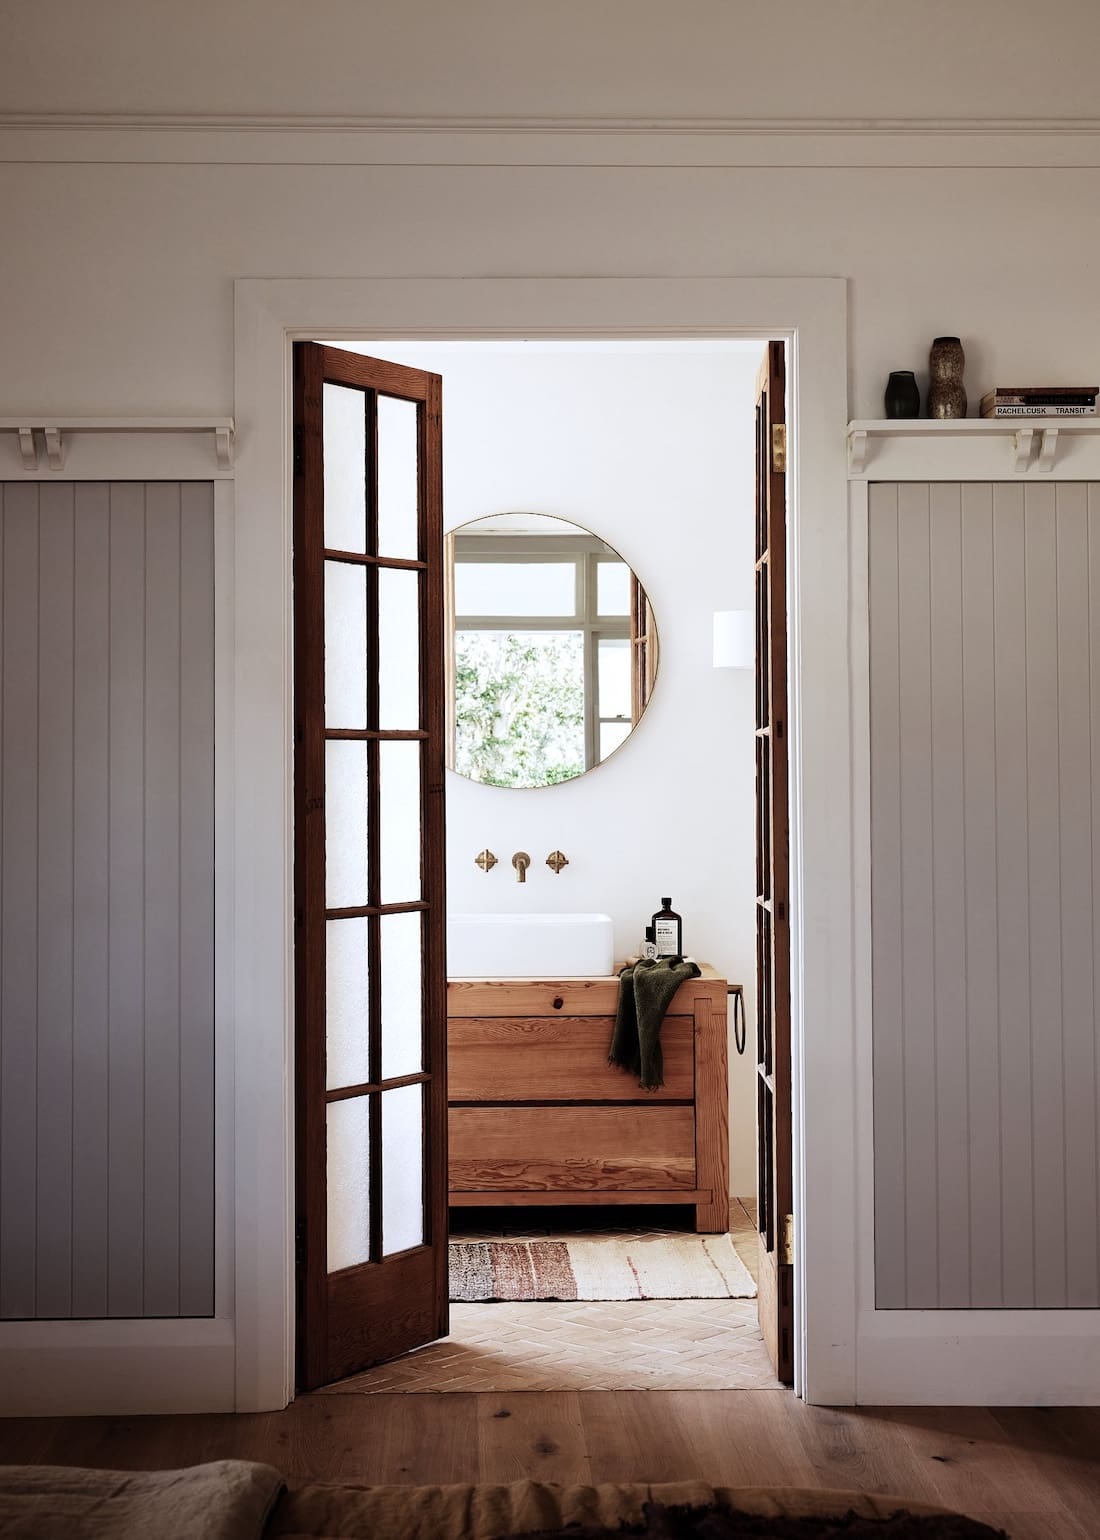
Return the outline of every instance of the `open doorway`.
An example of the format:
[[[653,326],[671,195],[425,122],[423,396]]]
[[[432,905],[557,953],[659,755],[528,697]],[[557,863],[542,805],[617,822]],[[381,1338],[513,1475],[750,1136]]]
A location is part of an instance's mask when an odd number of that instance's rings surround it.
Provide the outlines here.
[[[740,353],[753,378],[764,344],[695,343],[411,344],[340,344],[352,360],[342,375],[331,367],[336,349],[324,348],[312,381],[299,382],[299,406],[314,411],[320,456],[298,441],[301,479],[326,506],[311,554],[312,578],[296,567],[297,599],[311,581],[321,596],[304,634],[323,687],[360,690],[363,720],[321,721],[313,745],[324,785],[300,806],[303,824],[325,810],[331,827],[311,843],[342,871],[345,837],[362,841],[363,893],[325,893],[323,857],[310,868],[320,888],[325,935],[359,926],[350,954],[342,941],[313,959],[313,978],[347,987],[347,957],[357,951],[367,964],[352,1017],[324,993],[311,1012],[332,1034],[334,1013],[344,1033],[357,1010],[367,1022],[366,1056],[352,1079],[310,1076],[299,1058],[299,1082],[320,1095],[326,1113],[319,1122],[329,1143],[329,1184],[353,1219],[360,1252],[337,1250],[342,1266],[325,1261],[329,1313],[338,1317],[345,1374],[363,1348],[350,1316],[362,1309],[376,1334],[380,1315],[404,1322],[400,1339],[389,1332],[365,1350],[376,1360],[444,1328],[443,1309],[425,1312],[412,1304],[414,1271],[427,1289],[438,1285],[440,1151],[429,1126],[443,1093],[438,992],[429,976],[431,955],[438,952],[440,909],[485,913],[487,884],[522,883],[492,901],[515,910],[516,893],[553,913],[611,909],[616,965],[633,953],[648,914],[637,912],[648,879],[657,908],[661,889],[673,888],[687,927],[683,951],[704,961],[733,959],[709,971],[711,979],[749,979],[756,942],[751,915],[769,893],[753,857],[753,752],[770,732],[750,680],[709,673],[710,614],[752,598],[753,572],[762,570],[752,472],[761,432],[754,434],[752,394],[746,397],[743,421],[725,380]],[[627,710],[605,711],[580,691],[586,775],[573,774],[524,792],[448,775],[448,880],[445,890],[385,890],[386,862],[410,859],[392,820],[414,809],[414,849],[423,849],[426,881],[434,840],[441,843],[434,755],[455,753],[453,726],[438,744],[439,655],[456,663],[452,637],[439,636],[439,597],[455,579],[436,553],[440,489],[447,527],[466,526],[469,508],[490,519],[520,508],[529,516],[560,519],[613,555],[625,547],[627,568],[657,623],[637,622],[637,595],[631,591],[625,635],[608,634],[611,610],[580,617],[595,641],[636,652],[638,641],[661,635],[661,672],[643,721],[635,685],[626,742],[611,758],[601,752],[604,728],[616,735]],[[414,955],[425,970],[417,1004],[428,1024],[415,1065],[394,1042],[392,1064],[386,1065],[386,932],[396,936],[400,921],[421,937],[402,965],[406,978]],[[680,1193],[665,1191],[653,1175],[613,1193],[612,1201],[635,1231],[639,1197],[655,1216],[659,1199],[700,1197],[698,1120],[684,1110],[698,1100],[694,1083],[690,1094],[668,1097],[668,1167],[681,1160]],[[755,1188],[755,1172],[746,1176],[744,1148],[754,1149],[754,1077],[742,1075],[729,1105],[733,1177],[719,1199]],[[392,528],[384,538],[387,442],[407,458],[410,441],[421,472],[404,538]],[[500,1228],[515,1230],[520,1208],[536,1232],[563,1223],[550,1200],[561,1195],[540,1171],[533,1179],[530,1205],[520,1202],[521,1177],[508,1177],[510,1212]],[[374,472],[329,484],[342,408],[340,392],[352,399],[359,464],[376,454]],[[419,674],[407,694],[408,720],[380,710],[383,696],[398,694],[394,646],[403,626],[419,655]],[[320,1308],[315,1261],[333,1246],[336,1205],[329,1203],[324,1237],[305,1215],[306,1312]],[[437,375],[447,375],[447,439],[441,489],[433,484],[439,468],[426,438]],[[362,537],[329,539],[329,516],[337,500],[349,496],[365,520]],[[332,1171],[333,1148],[355,1151],[379,1168],[367,1183]],[[455,1185],[453,1170],[449,1183],[456,1216],[469,1218],[471,1191],[480,1197],[481,1218],[489,1217],[494,1188]],[[393,1280],[368,1308],[354,1303],[354,1273],[364,1267]],[[579,1105],[578,1139],[598,1123],[610,1094]],[[299,1144],[301,1156],[315,1180],[324,1143],[317,1128]],[[360,638],[359,661],[333,642],[335,605],[347,606],[339,632]],[[470,485],[456,474],[452,496],[448,468],[465,432]],[[743,484],[730,471],[739,423],[747,443]],[[398,1100],[420,1107],[415,1131],[398,1129]],[[575,1230],[594,1197],[607,1196],[596,1186],[566,1215]],[[415,406],[412,435],[401,429],[390,403]],[[465,370],[481,382],[465,401],[456,386]],[[588,476],[587,490],[568,489],[565,478],[579,466]],[[334,1377],[331,1359],[307,1372],[306,1383]],[[357,776],[366,816],[360,829],[353,808]],[[561,1153],[563,1164],[585,1159],[579,1148]],[[567,431],[571,410],[589,434]],[[513,1106],[504,1121],[513,1130],[523,1120]],[[728,739],[707,729],[717,721],[732,730]],[[524,1020],[514,1003],[499,1019]],[[738,903],[736,873],[743,870],[745,894]],[[699,683],[701,638],[708,672]],[[769,428],[765,428],[769,470],[774,472]],[[548,383],[541,396],[535,382],[542,369]],[[491,863],[492,845],[503,846],[503,858]],[[337,811],[346,835],[332,832]],[[546,558],[563,567],[557,547]],[[364,1115],[352,1130],[357,1101]],[[549,841],[546,872],[541,846]],[[532,867],[527,847],[539,851]]]

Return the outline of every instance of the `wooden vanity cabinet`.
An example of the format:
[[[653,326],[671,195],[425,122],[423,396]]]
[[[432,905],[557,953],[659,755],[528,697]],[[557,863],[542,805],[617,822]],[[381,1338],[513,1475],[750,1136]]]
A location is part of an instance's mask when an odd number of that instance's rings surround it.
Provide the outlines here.
[[[453,980],[448,984],[449,1189],[452,1206],[682,1203],[693,1207],[698,1231],[724,1232],[729,1226],[726,981],[707,967],[698,979],[685,982],[677,992],[662,1025],[665,1085],[657,1092],[642,1092],[634,1076],[607,1063],[618,994],[618,978]]]

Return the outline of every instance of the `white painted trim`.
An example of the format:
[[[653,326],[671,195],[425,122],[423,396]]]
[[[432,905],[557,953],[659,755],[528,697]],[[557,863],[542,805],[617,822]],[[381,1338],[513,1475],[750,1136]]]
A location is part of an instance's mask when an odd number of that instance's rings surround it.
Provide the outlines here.
[[[992,481],[1016,479],[1071,480],[1100,479],[1100,417],[995,419],[970,418],[947,421],[921,420],[855,420],[848,425],[849,476],[854,480],[881,481]]]
[[[0,1417],[112,1415],[232,1411],[234,1403],[233,1321],[219,1318],[160,1320],[32,1321],[0,1323]]]
[[[218,112],[160,113],[77,112],[65,111],[0,111],[0,128],[149,130],[170,129],[207,132],[213,129],[264,131],[352,131],[362,133],[418,132],[451,135],[458,133],[526,133],[637,134],[649,137],[662,134],[850,136],[859,138],[877,134],[975,136],[991,134],[1008,136],[1100,134],[1100,117],[841,117],[633,116],[382,114],[247,114]]]
[[[854,479],[849,487],[851,652],[853,980],[854,1065],[859,1253],[858,1258],[856,1333],[856,1401],[863,1405],[1100,1405],[1100,1310],[879,1310],[875,1309],[871,873],[868,479]],[[930,463],[959,441],[943,436],[925,441],[925,461]],[[927,470],[918,479],[967,479],[934,475]],[[1002,466],[1001,475],[969,478],[1009,480]]]
[[[234,1286],[234,1132],[233,861],[234,487],[230,479],[215,479],[209,469],[180,474],[177,461],[148,462],[139,452],[150,440],[138,430],[128,436],[120,431],[111,480],[187,480],[213,484],[214,542],[214,1062],[215,1084],[214,1133],[214,1316],[200,1318],[0,1321],[0,1416],[75,1415],[124,1415],[234,1410],[235,1403]],[[66,465],[63,481],[100,480],[101,475]],[[136,457],[144,468],[136,473],[132,458]]]
[[[790,339],[789,388],[794,406],[791,452],[792,880],[796,1105],[806,1108],[796,1151],[798,1250],[814,1281],[811,1295],[800,1289],[802,1331],[796,1356],[799,1390],[813,1401],[841,1403],[854,1399],[855,1235],[852,1056],[851,924],[848,699],[848,556],[845,511],[846,293],[843,279],[656,278],[238,280],[236,285],[237,561],[237,1053],[249,1074],[237,1097],[237,1209],[238,1409],[282,1406],[293,1391],[292,1187],[291,772],[289,357],[292,338],[687,337],[781,337]],[[815,1086],[812,1102],[801,1098],[805,1083]]]
[[[965,168],[1094,169],[1100,166],[1100,120],[844,120],[420,118],[263,117],[140,115],[0,114],[0,162],[35,164],[123,164],[541,166],[591,166],[775,168]]]

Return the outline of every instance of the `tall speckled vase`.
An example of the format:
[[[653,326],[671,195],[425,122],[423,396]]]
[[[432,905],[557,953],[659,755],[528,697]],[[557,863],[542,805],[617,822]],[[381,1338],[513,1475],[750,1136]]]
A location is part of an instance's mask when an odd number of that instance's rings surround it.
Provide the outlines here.
[[[961,341],[958,337],[943,336],[934,339],[929,356],[929,388],[927,398],[927,409],[929,418],[952,419],[965,417],[967,412],[967,398],[963,378],[965,355]]]

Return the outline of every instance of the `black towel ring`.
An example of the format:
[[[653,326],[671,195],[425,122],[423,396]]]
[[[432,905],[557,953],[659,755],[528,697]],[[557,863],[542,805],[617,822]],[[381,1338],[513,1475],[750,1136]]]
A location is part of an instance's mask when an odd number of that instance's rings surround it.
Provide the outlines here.
[[[733,996],[733,1029],[734,1045],[738,1055],[744,1055],[746,1049],[747,1031],[743,988],[739,984],[728,988],[727,994]]]

